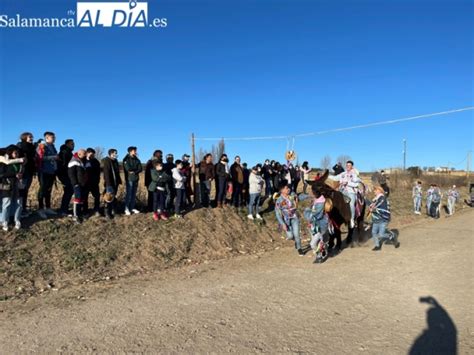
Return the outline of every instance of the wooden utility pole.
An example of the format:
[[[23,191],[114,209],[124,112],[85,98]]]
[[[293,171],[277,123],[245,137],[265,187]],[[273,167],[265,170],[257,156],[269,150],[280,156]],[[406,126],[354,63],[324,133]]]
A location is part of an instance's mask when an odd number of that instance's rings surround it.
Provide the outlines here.
[[[193,200],[194,204],[196,207],[197,201],[197,194],[198,192],[196,186],[196,165],[195,158],[196,160],[195,149],[195,138],[194,133],[192,133],[191,138],[192,159],[192,180]]]
[[[403,139],[404,148],[403,151],[403,171],[406,171],[406,156],[407,150],[406,139]]]
[[[471,157],[472,151],[468,151],[467,159],[467,163],[466,174],[468,187],[469,189],[470,181],[470,175],[471,161]]]

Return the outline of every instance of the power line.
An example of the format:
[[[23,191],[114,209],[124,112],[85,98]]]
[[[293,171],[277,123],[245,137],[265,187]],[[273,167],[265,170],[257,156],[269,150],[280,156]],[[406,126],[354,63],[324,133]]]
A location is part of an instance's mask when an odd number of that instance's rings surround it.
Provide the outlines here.
[[[474,106],[470,106],[468,107],[439,112],[420,115],[396,119],[381,121],[372,123],[332,129],[305,133],[293,135],[268,136],[246,137],[229,137],[207,138],[196,137],[195,140],[206,141],[215,141],[223,139],[226,141],[241,141],[264,140],[286,140],[305,137],[320,135],[339,132],[385,125],[387,125],[433,117],[438,116],[451,114],[466,111],[473,110]]]
[[[467,153],[467,155],[459,162],[455,164],[449,164],[454,167],[460,166],[463,163],[465,162],[469,155],[469,153]]]

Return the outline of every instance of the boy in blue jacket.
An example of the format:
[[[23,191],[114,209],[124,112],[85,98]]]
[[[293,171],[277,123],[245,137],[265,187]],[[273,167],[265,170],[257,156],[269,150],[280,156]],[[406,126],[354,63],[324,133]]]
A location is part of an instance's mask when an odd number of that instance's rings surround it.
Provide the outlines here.
[[[382,242],[386,240],[390,241],[397,249],[400,245],[397,236],[393,233],[387,231],[387,227],[391,217],[389,200],[386,198],[384,189],[380,186],[376,186],[374,190],[376,195],[369,207],[369,210],[372,216],[372,237],[374,242],[374,246],[373,251],[380,251],[382,247]]]

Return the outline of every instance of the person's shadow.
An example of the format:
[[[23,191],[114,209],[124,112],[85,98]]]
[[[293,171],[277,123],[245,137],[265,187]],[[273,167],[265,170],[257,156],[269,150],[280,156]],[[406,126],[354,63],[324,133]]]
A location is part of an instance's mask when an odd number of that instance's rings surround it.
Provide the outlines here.
[[[409,353],[410,355],[421,354],[457,354],[457,330],[453,321],[445,309],[433,297],[429,296],[430,297],[420,297],[420,302],[429,304],[431,306],[427,312],[427,318],[428,328],[424,330],[422,334],[418,337],[412,346]]]

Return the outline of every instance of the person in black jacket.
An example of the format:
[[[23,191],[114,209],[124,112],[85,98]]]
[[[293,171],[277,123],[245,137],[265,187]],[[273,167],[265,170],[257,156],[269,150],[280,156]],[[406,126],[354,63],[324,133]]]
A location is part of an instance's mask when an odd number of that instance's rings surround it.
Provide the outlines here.
[[[60,147],[60,151],[58,155],[58,163],[57,176],[63,186],[63,196],[61,201],[60,214],[65,215],[69,215],[69,207],[70,201],[74,193],[73,187],[70,181],[68,174],[68,165],[73,156],[73,152],[75,145],[74,141],[71,139],[67,139],[64,144]]]
[[[274,166],[272,167],[273,173],[272,183],[273,189],[273,193],[274,193],[278,192],[281,186],[280,186],[282,182],[284,179],[284,173],[283,168],[279,162],[275,162]]]
[[[93,213],[99,216],[100,198],[100,191],[99,187],[101,170],[100,162],[95,158],[95,150],[92,148],[87,148],[86,153],[85,167],[87,176],[87,179],[84,194],[84,201],[83,208],[84,212],[88,212],[88,199],[90,193],[94,199],[94,204]]]
[[[145,180],[145,186],[148,187],[152,181],[151,177],[151,173],[154,168],[155,163],[158,162],[163,163],[163,154],[161,150],[155,150],[151,159],[147,161],[145,168],[144,178]],[[149,191],[148,190],[147,207],[148,212],[153,212],[154,196],[153,192]]]
[[[167,187],[166,204],[165,202],[166,208],[167,210],[171,212],[174,208],[174,201],[176,196],[176,192],[174,186],[173,180],[171,179]],[[166,163],[163,164],[163,169],[171,178],[172,174],[172,170],[176,167],[174,163],[174,158],[173,154],[167,154],[166,157]]]
[[[266,159],[264,164],[262,168],[262,176],[265,182],[265,197],[269,197],[272,193],[272,189],[273,183],[272,185],[273,175],[273,168],[271,164],[269,159]]]
[[[292,178],[292,191],[296,194],[298,194],[297,190],[298,188],[299,183],[301,179],[301,171],[299,166],[297,165],[291,170],[293,175]]]
[[[24,166],[24,169],[22,183],[24,188],[20,190],[22,203],[22,211],[24,217],[28,216],[29,214],[27,210],[27,202],[29,190],[33,180],[33,178],[36,173],[36,167],[35,163],[36,149],[33,142],[34,142],[33,134],[29,132],[23,132],[20,137],[20,141],[17,145],[19,149],[19,156],[26,159]]]
[[[87,182],[87,176],[85,167],[84,162],[86,155],[86,150],[80,149],[77,153],[73,155],[68,165],[68,175],[70,182],[73,187],[74,196],[73,203],[73,220],[77,223],[82,223],[82,208],[85,195],[86,188]]]
[[[243,163],[242,166],[243,168],[244,182],[242,186],[242,200],[243,206],[248,206],[248,205],[250,201],[249,187],[250,187],[249,181],[250,175],[250,171],[248,167],[247,163]],[[257,168],[261,170],[261,165],[257,165]]]
[[[225,204],[227,183],[230,177],[228,164],[229,160],[226,154],[222,154],[219,162],[215,165],[216,189],[217,193],[216,194],[216,204],[218,208],[222,208]]]
[[[239,208],[242,202],[242,191],[244,180],[244,176],[243,169],[241,163],[241,158],[236,155],[235,160],[230,169],[231,178],[233,187],[232,196],[232,205],[237,209]]]
[[[127,149],[128,153],[123,160],[123,166],[125,178],[126,187],[125,208],[125,214],[129,215],[132,213],[136,214],[140,212],[136,208],[135,210],[136,196],[138,188],[139,175],[143,170],[141,162],[138,158],[137,153],[137,147],[132,146]]]
[[[341,162],[338,162],[338,163],[334,165],[332,169],[333,169],[335,175],[338,175],[344,172],[344,168],[342,166]]]
[[[119,171],[119,165],[117,159],[118,153],[116,149],[109,149],[108,156],[102,160],[102,166],[104,177],[105,193],[104,197],[105,203],[105,215],[107,219],[113,218],[113,213],[116,212],[116,197],[119,185],[123,183],[122,182]]]

